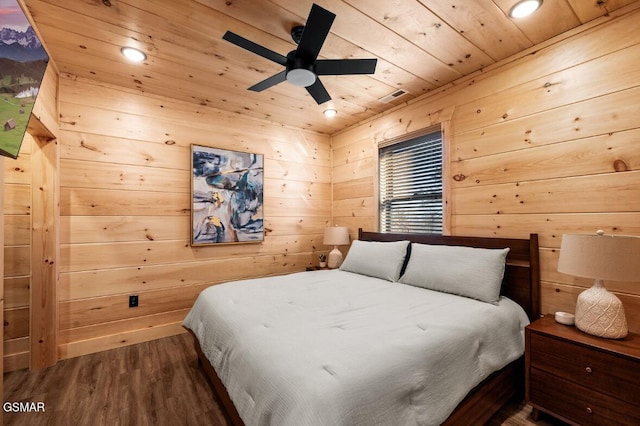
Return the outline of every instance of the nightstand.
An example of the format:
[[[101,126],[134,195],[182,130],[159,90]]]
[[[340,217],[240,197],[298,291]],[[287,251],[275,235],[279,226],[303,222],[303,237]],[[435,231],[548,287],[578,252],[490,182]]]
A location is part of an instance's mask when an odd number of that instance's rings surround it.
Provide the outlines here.
[[[553,315],[548,315],[527,326],[525,330],[526,400],[534,409],[534,419],[539,410],[572,424],[595,425],[640,425],[640,335],[631,332],[626,338],[618,340],[600,338],[586,334],[572,326],[567,326],[555,322]]]

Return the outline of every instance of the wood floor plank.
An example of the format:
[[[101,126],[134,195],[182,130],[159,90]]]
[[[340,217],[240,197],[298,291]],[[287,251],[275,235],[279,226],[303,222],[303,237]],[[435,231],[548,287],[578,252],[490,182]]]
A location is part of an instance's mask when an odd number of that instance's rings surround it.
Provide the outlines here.
[[[183,334],[166,338],[61,361],[53,367],[37,372],[22,370],[7,373],[4,377],[4,389],[5,401],[18,402],[45,402],[45,413],[5,413],[5,425],[171,425],[227,425],[226,421],[198,364],[190,335]]]
[[[51,425],[55,426],[80,425],[162,426],[199,425],[228,426],[227,422],[200,366],[189,333],[59,361],[55,366],[39,371],[19,370],[4,374],[4,390],[5,402],[44,402],[46,411],[37,413],[4,413],[4,425],[28,426]],[[488,422],[488,426],[550,426],[563,424],[547,418],[534,422],[528,418],[531,408],[521,402],[514,402],[506,406]]]

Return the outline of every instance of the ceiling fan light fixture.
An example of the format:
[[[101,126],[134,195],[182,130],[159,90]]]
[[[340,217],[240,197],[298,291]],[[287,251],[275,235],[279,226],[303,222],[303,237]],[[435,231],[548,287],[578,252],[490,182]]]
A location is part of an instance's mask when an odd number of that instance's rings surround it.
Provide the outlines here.
[[[319,76],[336,75],[374,74],[378,59],[318,59],[320,51],[329,33],[336,15],[314,3],[311,8],[305,26],[299,26],[292,31],[292,37],[296,40],[300,35],[297,48],[284,56],[278,53],[230,31],[225,32],[223,39],[246,50],[285,67],[283,71],[269,77],[248,88],[250,91],[260,92],[288,80],[294,86],[304,87],[319,106],[331,99]]]
[[[513,18],[522,18],[526,17],[530,15],[540,8],[544,0],[522,0],[515,4],[511,9],[508,15]]]
[[[138,49],[130,47],[122,47],[121,50],[122,55],[126,57],[129,60],[133,62],[141,62],[147,59],[147,55]]]
[[[331,108],[323,110],[323,113],[326,117],[331,118],[335,117],[337,114],[337,110]]]
[[[307,69],[302,68],[298,68],[287,71],[286,78],[288,82],[296,86],[304,87],[308,87],[314,84],[316,80],[316,75],[311,71]]]

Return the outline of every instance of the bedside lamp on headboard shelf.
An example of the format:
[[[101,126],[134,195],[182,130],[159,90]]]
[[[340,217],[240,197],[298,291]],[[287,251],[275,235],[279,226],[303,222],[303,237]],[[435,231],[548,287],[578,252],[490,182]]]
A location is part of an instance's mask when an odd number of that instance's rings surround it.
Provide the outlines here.
[[[342,254],[337,247],[339,245],[348,245],[350,241],[349,238],[349,231],[347,227],[334,226],[332,227],[325,228],[323,243],[325,245],[333,245],[334,247],[328,255],[328,259],[327,266],[332,269],[337,268],[341,265],[343,258]]]
[[[596,235],[572,234],[563,234],[558,268],[559,272],[581,277],[595,279],[594,285],[580,294],[576,303],[575,318],[576,327],[586,333],[606,338],[623,338],[627,336],[628,330],[624,309],[620,299],[604,287],[604,280],[625,281],[640,281],[640,237],[605,235],[603,231],[599,230]]]

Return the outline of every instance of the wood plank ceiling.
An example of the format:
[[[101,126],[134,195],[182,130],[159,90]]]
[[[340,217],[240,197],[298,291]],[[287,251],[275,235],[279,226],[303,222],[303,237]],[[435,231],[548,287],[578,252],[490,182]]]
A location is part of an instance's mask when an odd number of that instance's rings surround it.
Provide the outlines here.
[[[304,24],[312,4],[311,0],[43,0],[24,0],[50,55],[61,73],[116,85],[269,120],[281,124],[330,134],[449,83],[614,10],[639,0],[545,0],[541,9],[529,18],[516,21],[506,15],[516,0],[315,0],[318,4],[338,15],[319,56],[323,58],[379,58],[376,73],[371,76],[323,76],[322,80],[333,100],[318,106],[304,89],[285,82],[258,94],[245,89],[283,68],[221,39],[225,31],[230,30],[284,55],[296,47],[289,34],[292,26]],[[141,65],[129,63],[119,54],[122,46],[138,47],[148,55]],[[399,89],[410,92],[394,102],[382,103],[379,99]],[[322,110],[335,107],[339,114],[331,120],[323,116]]]

